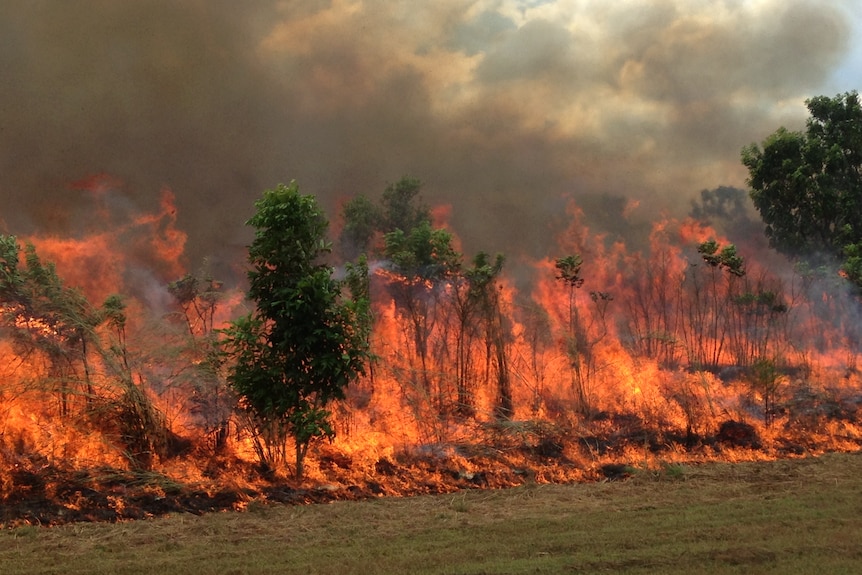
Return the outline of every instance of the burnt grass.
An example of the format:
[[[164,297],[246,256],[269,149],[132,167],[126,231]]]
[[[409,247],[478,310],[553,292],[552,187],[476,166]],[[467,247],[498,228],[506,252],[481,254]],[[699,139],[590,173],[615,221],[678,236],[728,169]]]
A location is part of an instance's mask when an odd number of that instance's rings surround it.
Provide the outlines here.
[[[36,472],[22,468],[13,469],[10,474],[12,485],[11,493],[0,502],[0,526],[40,525],[47,526],[75,522],[113,522],[144,519],[175,513],[190,513],[198,515],[213,512],[241,510],[251,500],[291,504],[321,503],[339,499],[361,499],[376,496],[370,489],[353,486],[337,492],[327,487],[307,488],[294,488],[276,481],[254,488],[240,488],[221,485],[216,481],[207,489],[192,485],[182,485],[162,474],[103,468],[79,471],[64,470],[53,466],[43,466]],[[256,474],[255,470],[250,467],[249,474]]]
[[[289,477],[263,472],[255,465],[231,455],[207,456],[190,453],[176,456],[193,459],[209,480],[205,483],[184,484],[158,471],[108,468],[78,469],[65,468],[36,455],[16,454],[0,449],[0,461],[6,469],[0,472],[0,528],[33,525],[49,526],[75,522],[114,522],[152,518],[177,513],[198,514],[245,510],[251,503],[300,505],[336,501],[446,493],[466,489],[493,489],[511,487],[530,482],[622,481],[643,470],[644,459],[634,460],[633,453],[647,454],[662,462],[664,454],[695,463],[706,460],[785,458],[810,455],[833,450],[862,450],[862,437],[855,433],[844,436],[839,446],[827,434],[815,432],[828,422],[842,421],[854,429],[860,405],[856,404],[801,421],[788,417],[781,430],[765,442],[755,425],[733,419],[723,420],[712,434],[703,436],[659,425],[648,425],[636,415],[595,414],[586,426],[582,422],[577,428],[534,422],[510,422],[481,426],[473,443],[427,445],[377,460],[372,466],[360,465],[332,446],[320,445],[313,456],[323,480],[297,482]]]

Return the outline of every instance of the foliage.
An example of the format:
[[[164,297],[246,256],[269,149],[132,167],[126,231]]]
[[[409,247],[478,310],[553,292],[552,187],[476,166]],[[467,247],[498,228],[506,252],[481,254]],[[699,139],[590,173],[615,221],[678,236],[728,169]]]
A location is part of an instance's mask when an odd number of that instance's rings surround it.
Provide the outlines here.
[[[726,348],[728,337],[732,332],[734,316],[728,312],[728,306],[737,295],[739,280],[746,275],[745,263],[732,243],[722,247],[716,240],[708,240],[697,245],[697,251],[706,266],[691,265],[687,272],[685,281],[687,300],[685,307],[686,320],[683,324],[686,348],[690,365],[696,369],[706,369],[717,371],[721,364]]]
[[[508,329],[499,291],[499,280],[505,261],[503,254],[497,254],[493,261],[487,253],[480,252],[474,257],[471,267],[454,269],[450,282],[450,301],[456,319],[455,334],[455,354],[457,393],[456,410],[465,415],[472,415],[476,380],[479,371],[482,385],[489,385],[493,372],[495,387],[495,415],[501,419],[508,419],[514,411],[508,361]],[[481,339],[484,346],[483,370],[476,370],[474,363],[473,343]]]
[[[185,320],[191,336],[211,334],[213,327],[214,314],[221,296],[222,284],[207,274],[197,275],[187,273],[180,279],[170,282],[167,287],[168,291],[174,298],[183,311]]]
[[[342,215],[344,223],[339,240],[339,244],[343,255],[348,259],[352,259],[367,251],[378,229],[379,214],[377,206],[364,195],[357,195],[345,204],[342,209]]]
[[[560,258],[555,261],[555,266],[558,271],[557,279],[561,281],[571,288],[579,288],[584,284],[584,279],[580,274],[583,261],[581,256],[575,254]]]
[[[345,203],[342,209],[342,216],[344,223],[339,239],[339,245],[343,256],[350,261],[362,254],[370,251],[379,253],[384,250],[384,245],[378,241],[384,235],[399,230],[409,235],[413,229],[431,221],[430,210],[420,201],[421,181],[415,178],[405,176],[397,182],[388,186],[383,193],[378,205],[361,193]]]
[[[410,280],[433,281],[442,279],[450,275],[460,267],[460,255],[452,247],[452,235],[444,229],[433,229],[429,221],[424,221],[406,232],[399,228],[385,235],[385,254],[393,269]]]
[[[451,232],[433,227],[429,208],[420,201],[421,181],[405,176],[396,183],[388,186],[377,205],[360,195],[345,204],[343,211],[344,226],[341,236],[343,256],[352,254],[350,246],[360,246],[385,260],[384,267],[389,273],[388,289],[395,303],[398,316],[405,321],[411,339],[409,379],[424,398],[434,402],[440,416],[450,411],[463,415],[474,415],[474,401],[477,381],[487,385],[493,379],[496,389],[495,414],[507,418],[514,412],[507,354],[508,335],[498,291],[498,282],[504,260],[502,254],[493,259],[483,252],[476,254],[472,269],[462,265],[462,254],[454,250]],[[450,399],[445,378],[434,376],[445,371],[446,360],[455,364],[455,395]],[[473,347],[478,342],[484,344],[484,369],[474,358]],[[450,334],[455,343],[454,350],[442,350],[432,342],[449,340]]]
[[[431,222],[430,211],[427,206],[418,201],[418,196],[421,189],[421,180],[406,176],[396,183],[390,185],[384,190],[381,200],[381,208],[378,225],[380,230],[385,234],[396,230],[401,230],[408,233],[413,229],[425,222]]]
[[[436,321],[436,289],[441,283],[450,279],[461,269],[461,255],[454,250],[450,233],[443,229],[433,229],[429,220],[424,220],[407,232],[401,229],[396,229],[384,235],[385,245],[384,254],[389,263],[388,267],[396,276],[389,286],[399,314],[408,321],[412,334],[413,351],[419,363],[418,374],[422,389],[427,394],[432,392],[432,383],[429,368],[429,340]],[[443,409],[443,398],[438,396],[438,408]]]
[[[489,379],[491,368],[493,364],[496,381],[496,392],[495,414],[498,419],[509,419],[514,412],[514,407],[510,377],[508,341],[510,336],[499,291],[499,280],[505,261],[503,254],[497,254],[492,261],[487,253],[479,252],[474,258],[472,268],[465,270],[463,274],[468,283],[468,299],[475,314],[481,323],[485,342],[485,381]]]
[[[370,296],[370,276],[367,258],[366,254],[360,254],[355,262],[349,262],[345,265],[346,269],[346,276],[344,283],[351,298],[345,302],[355,320],[355,328],[358,337],[367,345],[372,332],[373,318]]]
[[[720,186],[711,190],[704,189],[700,193],[700,201],[692,200],[691,217],[704,221],[710,221],[717,219],[728,221],[741,220],[748,220],[745,207],[746,191],[737,188],[725,186]]]
[[[297,183],[264,192],[263,197],[255,203],[256,213],[247,223],[255,229],[255,238],[249,249],[248,296],[256,305],[255,311],[235,321],[226,331],[225,349],[233,363],[228,380],[239,396],[242,405],[254,419],[259,440],[258,456],[266,467],[284,458],[284,445],[288,434],[295,440],[295,475],[302,477],[304,458],[312,439],[334,436],[327,407],[332,401],[344,398],[344,388],[363,372],[367,351],[367,336],[360,318],[364,305],[346,303],[342,295],[342,284],[333,278],[333,269],[321,260],[330,250],[325,238],[328,223],[314,197],[300,194]]]
[[[742,162],[748,168],[752,199],[766,226],[766,234],[773,247],[791,256],[814,260],[825,255],[845,260],[851,269],[850,277],[860,286],[856,257],[857,249],[852,247],[862,242],[862,108],[856,91],[829,98],[821,95],[806,102],[810,114],[805,131],[791,131],[782,127],[765,139],[761,148],[754,143],[742,150]]]
[[[469,285],[462,264],[462,255],[454,249],[452,233],[432,225],[430,209],[420,199],[421,180],[406,176],[384,190],[377,204],[360,195],[345,204],[342,211],[344,223],[340,237],[341,255],[351,259],[362,253],[382,260],[382,277],[395,305],[397,318],[402,321],[409,340],[405,363],[392,366],[401,382],[410,384],[410,403],[416,417],[439,431],[438,421],[432,421],[425,409],[431,403],[440,417],[452,412],[464,415],[472,414],[474,376],[472,367],[470,345],[479,329],[470,323],[476,308],[468,295]],[[456,366],[457,399],[450,398],[447,379],[442,375],[445,371],[445,363],[453,360]],[[457,342],[453,358],[445,347],[434,343],[447,339],[450,329],[454,329]]]
[[[719,252],[719,244],[714,240],[709,240],[702,243],[698,246],[697,250],[707,264],[714,268],[720,268],[735,276],[740,277],[745,275],[744,261],[742,257],[737,254],[736,247],[732,244],[723,247]]]

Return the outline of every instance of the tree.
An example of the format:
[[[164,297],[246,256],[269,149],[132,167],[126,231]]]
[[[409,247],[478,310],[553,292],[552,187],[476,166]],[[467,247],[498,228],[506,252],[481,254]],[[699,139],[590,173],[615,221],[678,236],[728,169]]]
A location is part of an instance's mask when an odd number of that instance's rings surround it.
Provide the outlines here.
[[[748,380],[750,389],[755,396],[759,396],[762,403],[763,416],[767,427],[771,427],[776,415],[775,407],[781,385],[784,379],[775,360],[763,357],[755,362],[750,372]]]
[[[201,277],[188,273],[181,278],[167,284],[168,291],[181,308],[190,335],[193,339],[198,335],[207,336],[213,332],[215,311],[221,296],[222,283],[203,273]]]
[[[419,194],[422,185],[420,179],[405,176],[396,183],[390,185],[384,190],[381,200],[381,206],[379,228],[385,234],[397,230],[401,230],[408,234],[413,229],[425,222],[431,222],[430,209],[419,200]]]
[[[257,454],[264,469],[284,458],[288,435],[293,437],[295,449],[295,476],[302,478],[304,458],[313,439],[335,436],[327,407],[333,400],[343,399],[345,387],[363,374],[368,350],[365,322],[359,317],[367,307],[364,302],[343,297],[343,284],[333,278],[333,269],[322,260],[331,249],[326,239],[328,221],[313,196],[300,194],[297,183],[264,192],[262,198],[255,203],[256,213],[246,224],[255,228],[255,237],[249,249],[248,297],[257,306],[253,312],[235,321],[225,331],[225,350],[233,363],[227,378],[254,423]]]
[[[387,186],[377,205],[364,195],[358,195],[343,204],[341,215],[344,223],[338,240],[341,253],[345,258],[352,260],[362,253],[375,252],[382,253],[385,249],[384,235],[399,230],[408,235],[416,228],[426,222],[431,223],[430,209],[422,203],[419,195],[422,185],[420,179],[404,176],[397,182]]]
[[[497,387],[494,412],[501,420],[510,417],[513,412],[512,398],[507,355],[505,325],[502,315],[498,280],[505,261],[504,255],[498,254],[493,262],[487,253],[479,252],[474,258],[471,268],[454,267],[449,282],[449,300],[454,317],[455,360],[457,397],[455,409],[460,415],[475,416],[475,385],[476,379],[473,356],[474,340],[481,335],[484,339],[485,357],[482,382],[487,385],[490,381],[492,364],[495,369]]]
[[[225,379],[222,367],[223,359],[219,351],[218,333],[214,326],[216,310],[222,297],[222,283],[204,272],[198,275],[187,273],[181,278],[167,284],[167,289],[181,309],[188,333],[175,352],[184,356],[191,368],[177,379],[190,390],[192,413],[200,417],[206,434],[211,438],[214,451],[218,452],[226,446],[229,435],[230,422],[236,405],[236,399]]]
[[[701,243],[697,246],[697,251],[707,267],[690,266],[685,281],[689,298],[686,306],[687,322],[683,324],[685,342],[691,366],[697,369],[709,369],[716,372],[720,367],[732,318],[727,308],[736,295],[737,280],[746,275],[744,259],[738,254],[735,245],[731,244],[721,247],[717,241],[712,239]]]
[[[488,253],[478,252],[473,261],[473,267],[465,271],[469,286],[468,297],[482,326],[485,342],[485,361],[484,378],[486,382],[490,379],[490,367],[494,365],[496,378],[496,398],[494,410],[497,419],[510,419],[514,412],[514,408],[508,360],[508,332],[502,307],[499,280],[506,258],[498,253],[492,263]]]
[[[342,255],[348,259],[354,259],[368,250],[377,231],[380,218],[379,210],[375,204],[364,195],[358,195],[345,203],[342,209],[343,227],[339,239],[339,244]]]
[[[765,231],[772,247],[792,257],[810,260],[827,255],[843,261],[845,272],[858,286],[862,287],[858,258],[862,244],[862,108],[856,91],[831,98],[820,96],[806,101],[810,115],[804,132],[780,128],[763,142],[763,148],[753,144],[742,149],[742,161],[749,171],[750,195],[766,226]]]
[[[424,220],[405,233],[400,227],[385,235],[385,255],[389,263],[388,267],[396,275],[389,287],[399,312],[409,323],[414,346],[413,351],[419,363],[419,374],[424,392],[431,394],[432,388],[428,370],[429,351],[428,345],[435,321],[436,287],[461,269],[461,257],[452,246],[452,235],[445,230],[432,228],[430,221]]]
[[[49,374],[60,399],[60,413],[65,416],[70,415],[70,402],[77,395],[83,395],[89,416],[98,417],[98,410],[91,409],[97,399],[108,407],[109,418],[102,415],[102,421],[116,425],[129,463],[135,468],[150,469],[156,455],[165,455],[167,447],[165,421],[145,391],[134,382],[125,345],[125,304],[119,295],[109,296],[101,308],[93,307],[79,290],[65,286],[52,263],[41,261],[32,244],[25,244],[23,266],[19,256],[21,249],[15,236],[0,236],[0,325],[12,328],[15,343],[27,350],[39,350],[49,359]],[[94,384],[91,363],[91,357],[97,358],[116,388],[100,396]],[[98,330],[104,324],[116,331],[116,337],[112,338]],[[75,391],[75,384],[79,384],[81,391]]]

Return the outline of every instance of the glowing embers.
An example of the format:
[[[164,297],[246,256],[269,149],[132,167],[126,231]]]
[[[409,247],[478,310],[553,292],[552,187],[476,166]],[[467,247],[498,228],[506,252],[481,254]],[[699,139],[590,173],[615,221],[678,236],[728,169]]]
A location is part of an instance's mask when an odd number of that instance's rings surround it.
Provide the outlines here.
[[[37,317],[27,314],[25,307],[19,304],[10,304],[0,304],[0,315],[7,324],[16,329],[25,330],[35,335],[46,338],[54,338],[63,339],[64,335],[57,329],[56,322],[44,317]]]

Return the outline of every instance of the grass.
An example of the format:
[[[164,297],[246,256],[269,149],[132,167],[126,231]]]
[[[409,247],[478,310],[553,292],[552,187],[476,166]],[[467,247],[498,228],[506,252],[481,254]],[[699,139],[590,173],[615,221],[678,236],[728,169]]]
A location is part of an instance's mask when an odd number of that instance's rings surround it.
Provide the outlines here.
[[[256,573],[349,574],[401,573],[424,574],[617,573],[859,573],[862,562],[862,453],[770,462],[665,467],[657,471],[641,471],[625,482],[569,485],[528,485],[508,490],[459,492],[449,495],[298,506],[267,505],[253,502],[246,512],[175,516],[154,520],[114,524],[75,524],[52,528],[26,527],[0,532],[0,571],[5,575],[42,573],[85,574],[111,573],[234,574]]]

